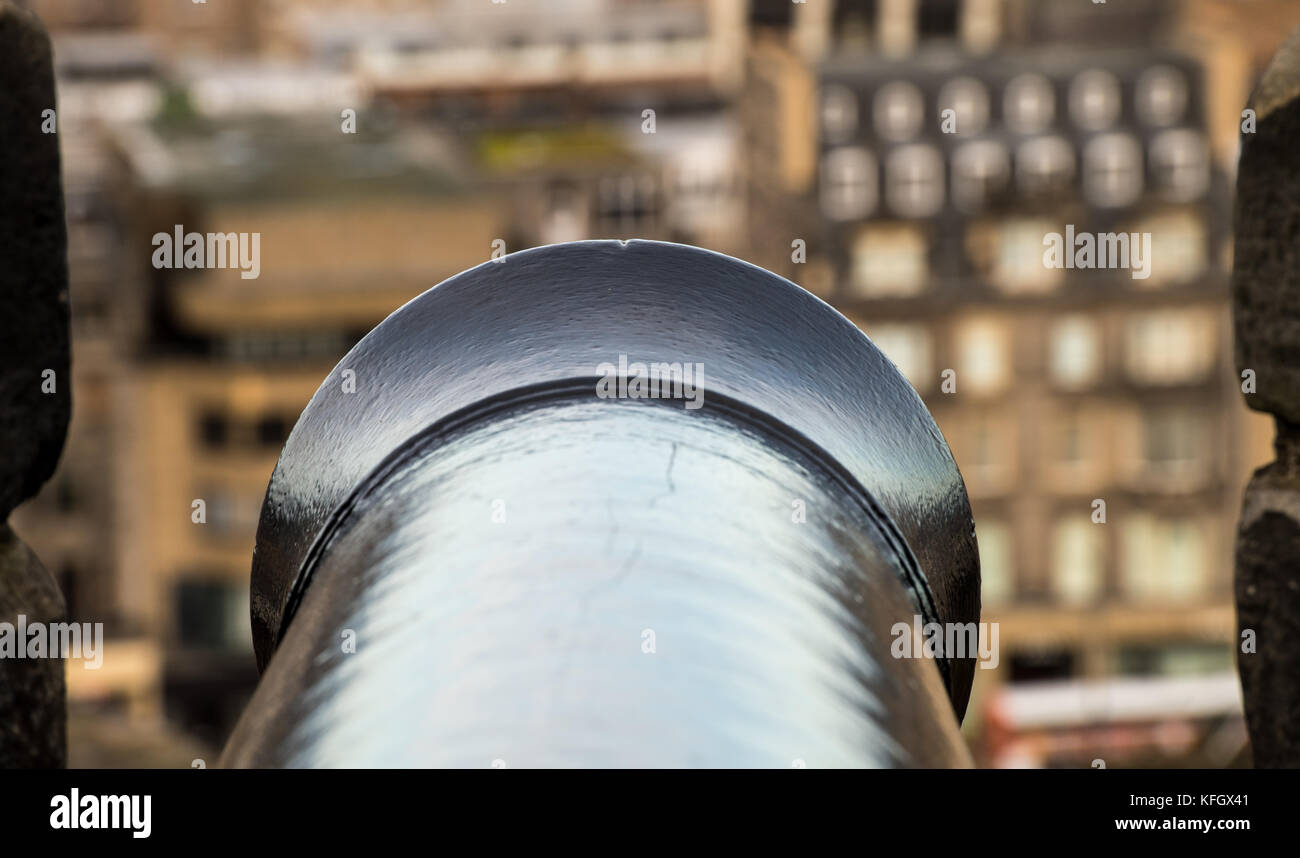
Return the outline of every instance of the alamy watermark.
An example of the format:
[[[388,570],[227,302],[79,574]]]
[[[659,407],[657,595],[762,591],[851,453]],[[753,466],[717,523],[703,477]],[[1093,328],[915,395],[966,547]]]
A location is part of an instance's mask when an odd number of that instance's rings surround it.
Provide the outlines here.
[[[188,269],[239,268],[241,279],[257,279],[260,274],[260,232],[244,233],[211,233],[185,232],[183,225],[176,224],[173,233],[159,232],[152,237],[152,245],[155,249],[151,259],[155,269],[183,268]]]
[[[151,833],[151,795],[111,795],[81,794],[79,788],[72,788],[69,795],[54,795],[50,801],[50,825],[52,829],[129,829],[134,839],[147,839]]]
[[[1046,268],[1085,269],[1103,269],[1107,268],[1130,269],[1132,279],[1147,279],[1151,273],[1151,233],[1102,233],[1076,232],[1073,224],[1067,224],[1064,235],[1057,232],[1045,233],[1043,240],[1043,263]]]
[[[0,658],[73,658],[82,660],[84,669],[98,670],[102,665],[103,657],[103,623],[57,623],[49,624],[38,622],[28,623],[26,615],[18,614],[17,623],[0,622]]]
[[[620,354],[618,365],[608,362],[598,365],[597,372],[601,377],[596,386],[597,396],[602,399],[613,398],[686,399],[685,408],[692,410],[700,408],[703,403],[704,368],[702,363],[664,362],[628,362],[627,354]]]
[[[923,617],[915,614],[911,624],[899,622],[892,625],[891,634],[894,638],[890,653],[896,658],[960,658],[977,657],[981,669],[994,669],[999,665],[998,644],[999,632],[997,623],[926,623]]]

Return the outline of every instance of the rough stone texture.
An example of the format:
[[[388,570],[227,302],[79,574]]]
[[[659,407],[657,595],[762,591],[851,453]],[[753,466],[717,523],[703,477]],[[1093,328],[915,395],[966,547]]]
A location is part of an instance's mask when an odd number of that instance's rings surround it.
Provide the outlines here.
[[[1238,661],[1244,689],[1246,712],[1256,764],[1261,767],[1300,767],[1300,655],[1300,610],[1296,609],[1300,598],[1300,475],[1296,474],[1294,460],[1288,468],[1276,463],[1258,471],[1248,487],[1238,535],[1236,593],[1241,628],[1256,630],[1256,653],[1238,653]]]
[[[0,0],[0,341],[0,522],[21,502],[36,493],[53,472],[62,449],[70,412],[66,235],[57,134],[42,133],[42,112],[56,107],[49,38],[35,16],[4,0]],[[56,393],[42,393],[42,371],[55,370]]]
[[[1276,461],[1256,472],[1246,490],[1237,541],[1235,589],[1240,630],[1254,632],[1256,652],[1237,652],[1254,760],[1259,767],[1300,767],[1300,149],[1300,30],[1278,52],[1253,95],[1250,106],[1257,112],[1257,132],[1242,134],[1235,217],[1234,320],[1238,371],[1253,370],[1257,389],[1244,397],[1249,406],[1277,417]]]
[[[31,621],[50,622],[63,617],[64,604],[55,581],[4,522],[14,507],[35,493],[54,471],[63,445],[70,412],[66,238],[57,134],[42,133],[43,112],[56,107],[50,41],[36,17],[5,0],[0,0],[0,622],[16,624],[19,614]],[[65,761],[65,686],[62,659],[0,659],[0,768],[62,766]],[[43,371],[54,370],[55,393],[42,391]]]
[[[30,767],[61,767],[65,764],[66,728],[64,661],[60,658],[0,659],[0,769]],[[64,602],[55,580],[6,524],[0,527],[0,622],[15,624],[19,614],[25,615],[28,626],[34,622],[49,623],[61,621],[65,612]]]

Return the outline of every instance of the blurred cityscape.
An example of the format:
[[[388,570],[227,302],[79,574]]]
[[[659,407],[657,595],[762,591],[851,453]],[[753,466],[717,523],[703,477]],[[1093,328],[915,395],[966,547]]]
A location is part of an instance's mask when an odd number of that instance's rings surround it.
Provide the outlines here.
[[[58,475],[15,516],[15,528],[60,579],[72,618],[107,624],[102,670],[68,664],[71,766],[185,766],[214,759],[256,682],[248,618],[248,576],[260,504],[282,443],[319,383],[353,343],[403,302],[495,252],[582,238],[650,238],[695,244],[758,263],[826,299],[861,326],[903,371],[933,412],[963,472],[974,508],[983,574],[983,620],[1000,624],[1000,665],[978,672],[964,731],[981,766],[1229,766],[1249,763],[1235,671],[1231,549],[1245,480],[1271,457],[1272,424],[1246,410],[1233,362],[1228,297],[1232,184],[1244,102],[1272,51],[1300,20],[1300,6],[1280,0],[1123,0],[424,0],[29,0],[54,36],[72,282],[74,418]],[[1042,237],[1065,228],[1152,234],[1152,274],[1045,268]],[[178,225],[200,232],[261,232],[261,276],[245,280],[237,269],[154,268],[151,236]],[[206,502],[206,525],[192,523],[194,500]]]

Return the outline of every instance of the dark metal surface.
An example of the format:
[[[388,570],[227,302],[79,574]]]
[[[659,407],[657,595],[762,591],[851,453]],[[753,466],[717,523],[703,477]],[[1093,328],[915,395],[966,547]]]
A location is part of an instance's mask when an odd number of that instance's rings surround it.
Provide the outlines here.
[[[969,506],[959,474],[946,444],[920,399],[895,368],[858,329],[823,302],[780,277],[729,257],[678,245],[634,241],[573,243],[520,252],[456,276],[399,309],[354,348],[329,375],[293,430],[272,478],[260,522],[252,575],[254,640],[261,669],[271,660],[295,582],[317,536],[366,476],[418,433],[457,414],[528,388],[581,380],[593,392],[599,364],[627,355],[630,361],[700,362],[705,369],[705,411],[724,398],[799,437],[858,485],[906,585],[904,591],[920,613],[942,622],[978,621],[978,567]],[[973,659],[943,664],[955,712],[964,713],[973,671]],[[604,496],[596,485],[587,520],[598,526]],[[304,612],[313,598],[314,583],[303,595]]]
[[[364,485],[332,520],[305,571],[310,579],[286,633],[226,750],[224,766],[764,766],[962,766],[970,762],[934,661],[891,657],[892,625],[914,616],[902,555],[858,484],[804,440],[721,395],[696,412],[671,402],[597,399],[586,382],[535,389],[457,418],[418,436]],[[806,521],[792,514],[792,498],[806,504]]]

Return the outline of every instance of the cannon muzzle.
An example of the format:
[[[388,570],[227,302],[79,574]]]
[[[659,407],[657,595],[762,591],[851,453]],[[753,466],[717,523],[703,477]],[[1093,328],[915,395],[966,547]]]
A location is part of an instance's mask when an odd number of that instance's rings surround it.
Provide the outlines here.
[[[253,625],[262,680],[225,751],[230,766],[950,766],[970,763],[957,728],[969,695],[975,653],[900,658],[899,642],[921,624],[978,622],[978,566],[969,504],[953,457],[921,400],[888,359],[849,320],[794,284],[740,261],[695,248],[649,242],[598,241],[544,247],[491,261],[447,281],[398,309],[343,358],[305,409],[279,460],[263,507],[252,573]]]

